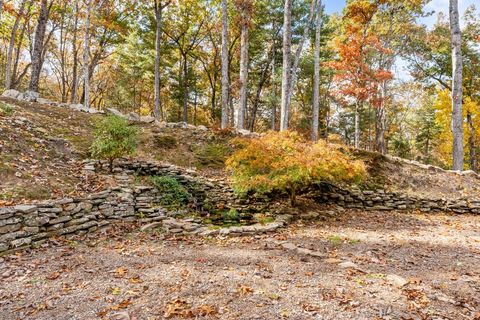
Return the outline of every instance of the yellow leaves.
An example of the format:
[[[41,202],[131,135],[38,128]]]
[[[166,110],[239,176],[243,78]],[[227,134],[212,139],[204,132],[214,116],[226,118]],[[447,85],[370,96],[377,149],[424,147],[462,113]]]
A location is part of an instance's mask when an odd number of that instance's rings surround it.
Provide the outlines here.
[[[243,138],[235,139],[234,143],[241,146],[227,161],[227,166],[232,172],[236,191],[246,192],[253,190],[260,193],[270,192],[274,190],[289,191],[321,181],[339,182],[343,181],[347,182],[361,180],[366,171],[363,162],[352,159],[341,145],[332,145],[322,140],[316,143],[308,142],[297,133],[293,132],[270,132],[261,138],[255,139],[247,139]]]
[[[437,152],[442,161],[448,165],[452,165],[452,156],[453,136],[450,128],[452,107],[451,98],[451,92],[447,89],[438,91],[434,107],[436,111],[435,121],[441,129],[438,141]],[[480,105],[468,97],[465,97],[463,107],[463,116],[466,120],[468,112],[472,116],[472,120],[474,124],[474,135],[477,140],[480,135]],[[471,134],[467,121],[464,121],[464,144],[466,148],[466,154],[468,154],[469,146],[468,141]],[[476,141],[477,146],[479,141]]]

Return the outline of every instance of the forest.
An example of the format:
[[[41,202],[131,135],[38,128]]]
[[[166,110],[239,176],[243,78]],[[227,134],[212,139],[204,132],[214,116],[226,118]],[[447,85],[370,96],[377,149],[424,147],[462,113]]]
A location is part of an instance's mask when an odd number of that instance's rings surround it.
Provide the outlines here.
[[[480,13],[475,0],[0,0],[0,320],[155,320],[159,319],[294,320],[480,320],[480,37]]]
[[[231,126],[257,132],[291,128],[315,139],[319,137],[342,141],[349,145],[449,168],[453,166],[453,140],[462,140],[465,168],[476,171],[479,154],[479,46],[479,13],[474,5],[459,13],[461,38],[458,50],[463,62],[461,88],[453,86],[452,41],[449,16],[427,11],[427,0],[383,1],[349,1],[342,13],[326,14],[321,1],[216,1],[208,0],[160,1],[96,1],[16,0],[2,2],[0,38],[0,88],[30,90],[56,101],[85,104],[98,109],[114,107],[126,113],[133,111],[143,115],[153,115],[160,120],[221,127]],[[457,110],[456,130],[464,135],[453,134],[450,125],[452,113],[451,90],[463,90],[462,109]],[[436,21],[431,27],[421,23],[423,18],[433,16]]]

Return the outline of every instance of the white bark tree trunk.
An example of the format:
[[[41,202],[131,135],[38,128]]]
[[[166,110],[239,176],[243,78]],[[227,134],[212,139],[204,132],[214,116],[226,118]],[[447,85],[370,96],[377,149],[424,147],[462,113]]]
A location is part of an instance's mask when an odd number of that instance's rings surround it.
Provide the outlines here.
[[[221,128],[224,129],[228,127],[228,123],[229,95],[229,78],[228,74],[229,68],[229,59],[228,36],[228,19],[227,0],[222,0],[221,6],[222,14],[222,49],[221,58],[222,78],[221,82],[222,90],[222,99],[221,122]]]
[[[321,35],[322,13],[322,0],[319,0],[316,15],[316,28],[315,37],[314,60],[314,83],[313,94],[312,117],[312,126],[311,137],[312,141],[317,141],[319,137],[319,121],[320,99],[320,71],[321,73],[320,64],[320,47]]]
[[[5,72],[5,89],[11,89],[12,79],[12,74],[11,76],[14,50],[15,44],[15,40],[20,21],[23,16],[26,2],[26,0],[22,0],[17,17],[16,18],[14,24],[12,28],[9,44],[7,54],[7,58]],[[0,5],[0,12],[2,9]]]
[[[284,131],[288,130],[289,120],[289,109],[288,98],[291,81],[291,28],[292,6],[292,0],[285,0],[284,15],[283,38],[283,61],[282,82],[281,105],[280,131]]]
[[[75,104],[77,100],[78,86],[78,56],[77,37],[78,31],[79,9],[79,0],[75,0],[74,7],[75,5],[75,13],[73,34],[72,43],[73,61],[72,80],[72,84],[70,102]]]
[[[462,83],[462,71],[463,67],[461,45],[461,34],[459,22],[458,4],[458,0],[450,0],[449,8],[452,49],[453,80],[452,93],[452,111],[451,128],[453,135],[453,170],[463,170],[464,164],[463,126],[462,103],[463,96]]]
[[[241,36],[240,69],[240,93],[239,104],[235,113],[235,127],[238,129],[244,129],[245,116],[247,108],[248,84],[248,69],[249,57],[248,53],[249,47],[249,39],[248,41],[249,34],[248,25],[247,21],[243,21],[241,28]],[[247,20],[246,13],[244,13],[243,19]]]
[[[309,34],[310,28],[313,22],[316,4],[317,0],[312,0],[309,12],[307,23],[304,28],[304,32],[296,50],[293,63],[291,74],[291,78],[289,86],[287,102],[288,106],[288,110],[290,110],[291,102],[298,77],[298,67],[303,49],[304,45]]]

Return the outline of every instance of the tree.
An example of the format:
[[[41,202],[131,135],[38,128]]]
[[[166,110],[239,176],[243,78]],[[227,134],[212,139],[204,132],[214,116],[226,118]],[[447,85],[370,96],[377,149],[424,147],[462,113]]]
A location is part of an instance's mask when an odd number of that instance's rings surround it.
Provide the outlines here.
[[[291,31],[292,9],[292,0],[285,0],[284,13],[283,38],[283,61],[282,80],[281,103],[281,109],[280,130],[285,132],[288,128],[289,120],[289,106],[288,99],[289,91],[291,83],[291,48],[292,36]]]
[[[51,8],[54,2],[53,0],[49,4],[47,0],[40,0],[40,11],[37,23],[35,34],[35,39],[33,48],[32,59],[31,77],[30,79],[29,90],[35,92],[39,92],[39,86],[40,74],[42,69],[43,63],[42,55],[44,51],[46,29]]]
[[[462,69],[461,33],[459,21],[458,4],[458,0],[450,0],[449,5],[450,26],[452,46],[452,62],[453,68],[452,72],[453,76],[452,95],[452,118],[453,148],[453,169],[462,171],[464,166],[463,128],[462,101],[463,97],[462,78]]]
[[[324,140],[314,143],[305,140],[299,134],[287,131],[282,133],[271,132],[260,138],[239,138],[233,141],[238,148],[226,163],[228,168],[232,171],[235,190],[239,193],[255,192],[261,194],[277,191],[288,192],[292,206],[296,204],[296,196],[304,188],[318,182],[358,182],[365,176],[365,167],[362,161],[354,160],[338,146],[327,144]]]
[[[155,69],[154,73],[155,79],[154,89],[155,95],[155,99],[154,114],[157,119],[159,119],[163,117],[161,102],[161,75],[160,71],[161,49],[162,21],[162,15],[163,9],[169,5],[171,1],[169,1],[162,5],[162,0],[154,0],[155,20],[156,24],[155,35]]]
[[[237,5],[240,12],[240,23],[241,27],[240,44],[240,94],[239,103],[236,111],[235,112],[235,127],[238,129],[244,129],[245,125],[245,118],[247,109],[248,87],[249,44],[249,32],[250,16],[253,9],[252,6],[253,4],[251,0],[238,0]]]
[[[22,0],[17,16],[16,16],[14,24],[12,28],[8,49],[7,54],[7,58],[5,72],[5,88],[9,90],[12,86],[12,68],[14,48],[15,44],[15,40],[20,22],[24,14],[25,7],[27,0]],[[0,10],[1,12],[1,7]]]
[[[321,35],[322,13],[322,1],[318,0],[316,16],[315,42],[314,57],[314,78],[313,91],[312,114],[312,119],[311,138],[314,142],[318,140],[319,119],[320,99],[320,47]]]
[[[228,126],[228,118],[229,96],[229,80],[228,76],[229,70],[228,30],[228,19],[227,0],[222,0],[221,4],[222,18],[222,51],[221,58],[222,78],[221,82],[222,92],[222,98],[221,121],[221,128],[224,129]]]
[[[108,160],[110,173],[113,171],[113,163],[115,159],[134,153],[136,148],[138,129],[135,127],[129,125],[128,120],[112,115],[104,118],[97,124],[97,127],[94,133],[94,140],[90,148],[91,155],[97,159],[104,159]]]
[[[338,90],[346,99],[339,98],[344,105],[352,105],[354,109],[354,144],[356,148],[360,147],[360,115],[366,103],[370,106],[377,107],[381,104],[382,98],[378,93],[380,85],[387,80],[392,78],[392,73],[375,63],[377,55],[384,53],[388,53],[388,49],[383,47],[378,37],[374,34],[370,28],[373,18],[377,12],[378,8],[377,4],[366,1],[360,1],[356,2],[350,2],[347,7],[347,11],[343,21],[345,32],[341,37],[337,38],[336,43],[339,59],[330,64],[336,72],[335,79],[339,88]]]

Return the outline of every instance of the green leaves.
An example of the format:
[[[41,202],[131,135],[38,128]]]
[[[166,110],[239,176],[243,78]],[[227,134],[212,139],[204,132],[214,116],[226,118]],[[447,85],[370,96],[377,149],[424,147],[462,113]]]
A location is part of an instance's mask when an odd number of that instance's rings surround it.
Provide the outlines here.
[[[138,130],[135,126],[130,126],[127,120],[114,115],[103,118],[98,124],[94,134],[94,140],[90,148],[91,156],[98,159],[108,159],[111,163],[114,159],[134,153],[137,145],[137,138]]]

